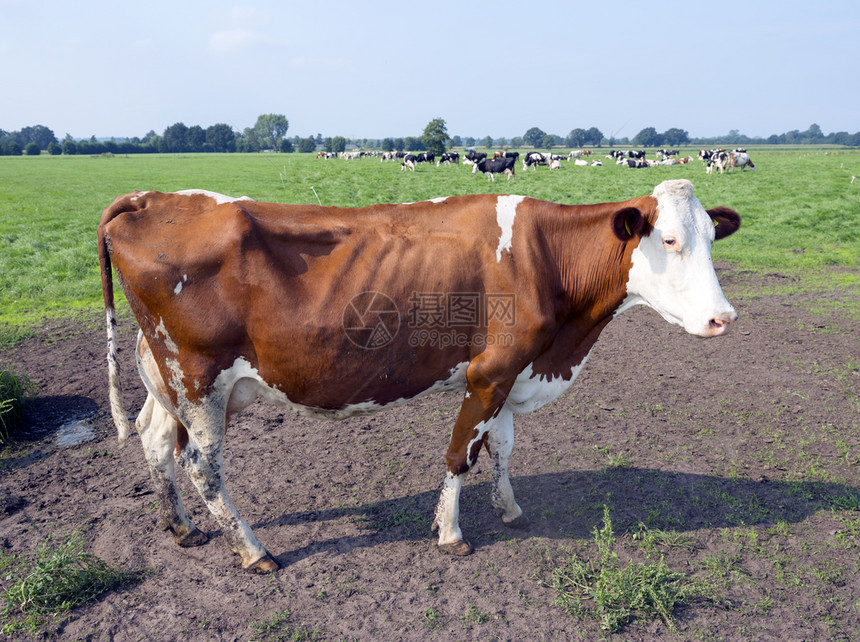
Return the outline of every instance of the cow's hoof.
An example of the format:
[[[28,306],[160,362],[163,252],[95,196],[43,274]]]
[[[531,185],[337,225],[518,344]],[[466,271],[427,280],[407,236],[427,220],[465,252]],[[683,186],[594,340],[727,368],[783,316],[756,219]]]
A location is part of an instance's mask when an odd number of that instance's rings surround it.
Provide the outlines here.
[[[438,545],[440,551],[448,555],[457,556],[466,556],[472,553],[473,549],[472,545],[467,540],[459,540],[454,542]]]
[[[181,547],[194,547],[203,545],[207,543],[209,539],[207,535],[195,527],[193,530],[183,535],[174,535],[176,543]]]
[[[244,567],[244,570],[251,573],[264,574],[278,570],[279,564],[268,554],[248,566]]]
[[[523,513],[516,518],[509,522],[502,520],[504,525],[509,528],[521,530],[527,529],[530,525],[530,521],[526,515]]]

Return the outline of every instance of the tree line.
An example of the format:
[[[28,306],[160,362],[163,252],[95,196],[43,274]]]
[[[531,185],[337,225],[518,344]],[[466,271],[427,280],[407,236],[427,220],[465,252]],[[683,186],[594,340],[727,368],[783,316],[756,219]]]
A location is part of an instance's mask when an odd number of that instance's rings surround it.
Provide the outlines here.
[[[860,147],[860,131],[853,134],[843,131],[824,134],[819,125],[813,124],[804,131],[795,130],[766,137],[749,137],[734,129],[724,136],[692,138],[684,129],[672,128],[660,133],[653,127],[645,127],[631,139],[607,137],[596,127],[572,129],[565,137],[547,133],[537,127],[531,127],[523,135],[510,138],[449,136],[444,119],[436,118],[430,121],[421,136],[389,137],[381,139],[349,139],[341,136],[325,137],[321,135],[287,138],[289,120],[282,114],[263,114],[258,117],[255,125],[238,132],[229,124],[220,123],[204,128],[198,125],[188,126],[180,122],[169,126],[159,135],[153,129],[144,136],[118,140],[74,139],[68,133],[61,142],[48,127],[37,125],[10,132],[0,129],[0,155],[37,155],[45,151],[51,154],[78,155],[210,152],[214,153],[255,152],[269,150],[288,153],[296,151],[306,153],[321,150],[338,153],[350,146],[371,150],[392,151],[433,151],[439,155],[449,147],[520,148],[526,146],[546,149],[562,146],[571,148],[628,146],[645,147],[700,145],[704,147],[759,144],[782,145],[831,144]]]

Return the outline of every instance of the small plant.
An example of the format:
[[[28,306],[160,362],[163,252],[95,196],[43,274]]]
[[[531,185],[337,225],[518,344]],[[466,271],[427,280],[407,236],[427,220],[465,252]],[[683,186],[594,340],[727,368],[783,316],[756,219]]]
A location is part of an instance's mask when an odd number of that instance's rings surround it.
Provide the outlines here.
[[[16,424],[22,418],[23,408],[26,398],[35,392],[35,387],[26,376],[18,375],[6,369],[0,369],[0,444],[5,443],[8,439]]]
[[[113,568],[94,555],[84,551],[84,543],[79,532],[74,532],[57,545],[53,546],[50,537],[36,552],[33,566],[28,568],[26,563],[18,564],[7,577],[14,580],[1,597],[5,603],[0,613],[0,618],[4,623],[2,632],[8,634],[20,629],[36,631],[47,617],[56,616],[86,603],[130,580],[140,578],[140,572],[129,572]]]
[[[298,642],[302,641],[311,642],[324,639],[322,628],[310,629],[306,624],[292,624],[292,611],[288,609],[275,613],[260,621],[251,623],[252,634],[249,640],[256,641],[274,640]]]
[[[440,622],[439,616],[433,607],[429,607],[423,615],[423,623],[426,628],[430,630],[433,630],[437,628]]]
[[[682,574],[669,570],[662,556],[658,563],[634,563],[630,561],[623,567],[614,548],[616,543],[608,507],[604,507],[603,527],[593,531],[599,558],[595,561],[584,561],[574,554],[560,567],[553,570],[550,585],[560,594],[556,603],[564,607],[570,614],[583,619],[588,615],[600,620],[601,629],[611,632],[619,631],[636,617],[661,618],[671,630],[676,630],[672,613],[675,606],[689,602],[692,598],[703,596],[705,587],[688,579]]]
[[[480,612],[476,606],[470,603],[466,615],[464,616],[464,620],[473,622],[477,624],[482,624],[486,623],[492,619],[490,615]]]

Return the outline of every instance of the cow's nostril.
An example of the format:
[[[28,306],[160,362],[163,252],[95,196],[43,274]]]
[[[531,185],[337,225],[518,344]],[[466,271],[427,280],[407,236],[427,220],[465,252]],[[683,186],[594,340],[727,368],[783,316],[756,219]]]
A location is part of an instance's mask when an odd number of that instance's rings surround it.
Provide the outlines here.
[[[721,334],[728,330],[729,326],[737,319],[737,314],[735,313],[728,316],[717,318],[718,317],[712,318],[709,322],[709,329],[713,336]]]

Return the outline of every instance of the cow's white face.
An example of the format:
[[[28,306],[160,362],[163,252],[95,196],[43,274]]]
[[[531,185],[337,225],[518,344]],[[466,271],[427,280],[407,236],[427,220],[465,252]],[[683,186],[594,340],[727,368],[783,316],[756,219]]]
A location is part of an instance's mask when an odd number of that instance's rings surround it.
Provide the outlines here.
[[[623,307],[642,303],[656,310],[668,321],[682,327],[691,334],[707,337],[723,334],[738,315],[722,293],[711,259],[711,248],[715,238],[714,221],[694,195],[692,183],[686,180],[673,180],[662,183],[655,188],[653,195],[658,201],[658,216],[653,231],[642,239],[632,255],[633,264],[629,274],[628,296]]]

